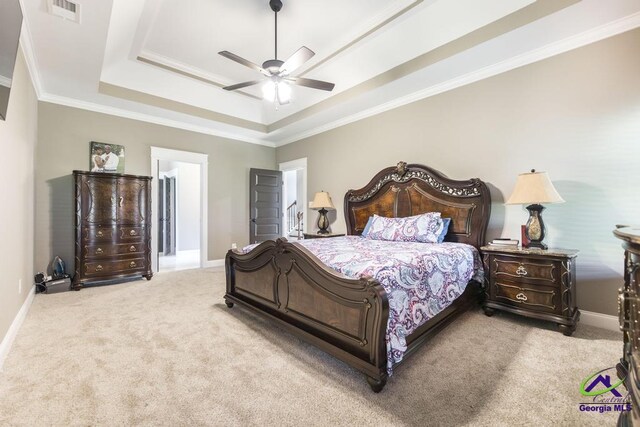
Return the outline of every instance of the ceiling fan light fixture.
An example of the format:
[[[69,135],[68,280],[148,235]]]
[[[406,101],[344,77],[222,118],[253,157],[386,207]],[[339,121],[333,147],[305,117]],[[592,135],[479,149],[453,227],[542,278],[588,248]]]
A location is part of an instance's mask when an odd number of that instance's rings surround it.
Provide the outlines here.
[[[277,96],[278,100],[281,105],[286,104],[288,104],[291,100],[291,95],[292,91],[291,87],[288,83],[284,82],[280,82],[276,84],[277,90]]]
[[[263,97],[266,100],[270,102],[275,102],[277,88],[276,83],[272,80],[267,80],[262,87],[262,91]]]
[[[262,67],[228,51],[222,51],[218,53],[224,57],[261,73],[267,80],[262,89],[264,99],[280,105],[288,104],[291,99],[291,84],[330,92],[336,86],[332,83],[306,78],[293,76],[291,75],[316,54],[304,45],[285,61],[277,59],[277,33],[277,14],[282,8],[282,0],[270,0],[269,4],[275,16],[275,58],[264,62]],[[261,80],[254,80],[223,87],[224,90],[231,91],[259,84]]]
[[[267,80],[262,87],[263,98],[268,101],[272,103],[278,103],[281,105],[288,104],[291,99],[291,86],[285,82],[281,81]]]

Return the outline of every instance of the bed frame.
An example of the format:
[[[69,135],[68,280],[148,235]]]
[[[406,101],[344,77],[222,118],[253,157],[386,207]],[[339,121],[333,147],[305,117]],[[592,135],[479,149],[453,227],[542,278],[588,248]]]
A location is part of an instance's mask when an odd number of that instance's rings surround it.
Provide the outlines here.
[[[388,378],[385,335],[389,312],[387,295],[381,284],[369,277],[351,279],[329,268],[305,248],[283,238],[264,242],[246,254],[230,250],[225,258],[227,287],[224,299],[229,308],[237,303],[272,320],[289,332],[329,353],[365,374],[373,392],[381,392]],[[344,206],[348,235],[361,235],[369,216],[376,214],[389,217],[404,217],[437,210],[452,220],[445,241],[469,243],[478,248],[483,244],[490,213],[490,194],[486,185],[478,179],[459,181],[449,179],[437,171],[422,165],[400,162],[397,166],[383,169],[363,188],[346,192]],[[447,308],[407,337],[408,349],[403,360],[430,337],[439,331],[458,314],[481,299],[481,284],[472,281],[462,295]]]

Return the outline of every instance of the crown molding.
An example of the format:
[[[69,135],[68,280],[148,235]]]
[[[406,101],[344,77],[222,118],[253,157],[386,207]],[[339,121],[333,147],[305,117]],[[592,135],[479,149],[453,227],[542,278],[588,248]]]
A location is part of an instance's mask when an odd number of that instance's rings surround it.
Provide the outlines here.
[[[51,103],[76,108],[111,115],[124,118],[146,122],[189,131],[260,145],[275,148],[274,142],[267,141],[209,128],[204,126],[199,126],[176,120],[168,119],[149,114],[135,112],[117,107],[107,106],[101,104],[79,100],[62,96],[45,93],[39,98],[39,101]]]
[[[553,43],[498,63],[413,93],[377,106],[306,131],[301,132],[277,142],[275,147],[280,147],[381,113],[454,89],[527,65],[567,52],[634,29],[640,27],[640,12],[634,14]]]
[[[39,70],[33,48],[33,44],[29,27],[26,17],[23,17],[20,38],[20,45],[35,92],[38,99],[39,99],[43,96],[42,80],[38,70]],[[23,1],[25,0],[19,0],[23,11],[24,9],[25,11]]]

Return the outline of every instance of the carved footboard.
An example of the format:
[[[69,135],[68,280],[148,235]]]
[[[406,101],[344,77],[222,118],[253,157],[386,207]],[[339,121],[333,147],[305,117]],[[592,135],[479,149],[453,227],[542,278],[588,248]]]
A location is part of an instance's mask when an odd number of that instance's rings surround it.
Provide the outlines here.
[[[262,243],[247,254],[229,251],[226,256],[227,291],[225,297],[226,304],[230,307],[238,303],[273,319],[290,332],[342,360],[365,374],[370,385],[376,393],[383,388],[387,380],[385,335],[389,312],[387,296],[382,286],[372,279],[353,280],[327,267],[305,248],[288,242],[284,239]]]

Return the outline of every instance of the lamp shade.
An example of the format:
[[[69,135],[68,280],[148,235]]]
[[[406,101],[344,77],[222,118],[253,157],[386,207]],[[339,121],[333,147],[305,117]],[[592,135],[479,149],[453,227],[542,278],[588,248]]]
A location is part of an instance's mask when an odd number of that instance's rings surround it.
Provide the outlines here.
[[[336,210],[333,204],[330,196],[328,192],[323,191],[315,193],[314,199],[311,204],[310,208],[315,209],[319,209]]]
[[[554,187],[546,172],[537,172],[533,170],[529,173],[523,173],[518,176],[513,192],[505,204],[538,204],[563,203],[564,201]]]

